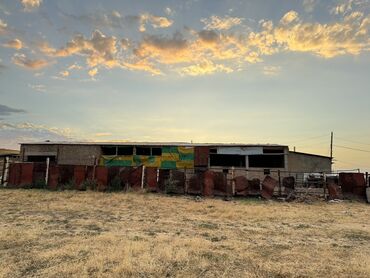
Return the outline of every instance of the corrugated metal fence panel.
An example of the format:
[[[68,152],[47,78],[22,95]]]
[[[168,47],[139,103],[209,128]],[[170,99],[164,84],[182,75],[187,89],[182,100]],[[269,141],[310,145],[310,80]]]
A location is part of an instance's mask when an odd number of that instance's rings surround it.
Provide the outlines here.
[[[246,196],[248,193],[248,181],[246,177],[244,176],[238,176],[234,178],[235,186],[235,194],[239,196]]]
[[[141,187],[142,173],[142,171],[143,167],[138,167],[136,168],[132,168],[130,172],[129,179],[129,185],[134,188],[136,188],[136,189]]]
[[[50,165],[49,170],[48,187],[48,188],[52,190],[56,190],[58,188],[59,180],[59,166],[55,165]]]
[[[95,173],[96,180],[98,184],[97,187],[98,191],[106,191],[108,187],[108,168],[107,168],[103,166],[96,166]]]
[[[22,163],[21,166],[21,173],[19,186],[28,186],[33,184],[34,178],[33,180],[34,174],[34,167],[35,169],[34,164],[30,163]],[[45,180],[45,176],[44,175],[43,180]]]
[[[271,199],[273,195],[274,189],[277,185],[278,187],[278,181],[269,176],[266,176],[262,183],[262,187],[261,196],[266,199]]]
[[[204,166],[204,167],[208,166],[209,151],[209,147],[195,147],[194,160],[194,165],[195,167],[199,167]]]
[[[9,186],[10,186],[14,187],[19,186],[20,182],[21,168],[21,164],[19,163],[13,163],[9,165],[9,175],[8,182]]]
[[[145,183],[149,191],[153,191],[151,192],[157,191],[157,168],[149,167],[145,169]]]
[[[81,189],[81,184],[85,181],[86,177],[86,166],[75,165],[74,168],[74,182],[76,186],[76,189]]]
[[[366,195],[366,183],[365,178],[363,173],[339,173],[339,185],[341,186],[343,195],[344,194],[353,194],[361,197],[365,197]]]

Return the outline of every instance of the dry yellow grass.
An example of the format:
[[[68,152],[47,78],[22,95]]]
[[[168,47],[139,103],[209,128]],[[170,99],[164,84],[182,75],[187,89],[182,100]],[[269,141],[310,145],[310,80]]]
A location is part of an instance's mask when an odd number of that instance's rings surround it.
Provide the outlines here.
[[[363,203],[349,202],[334,204],[319,202],[312,204],[265,202],[242,200],[227,202],[208,198],[200,203],[189,197],[173,197],[161,195],[133,193],[55,192],[32,190],[0,190],[0,277],[7,277],[195,277],[370,277],[370,219],[369,206]]]

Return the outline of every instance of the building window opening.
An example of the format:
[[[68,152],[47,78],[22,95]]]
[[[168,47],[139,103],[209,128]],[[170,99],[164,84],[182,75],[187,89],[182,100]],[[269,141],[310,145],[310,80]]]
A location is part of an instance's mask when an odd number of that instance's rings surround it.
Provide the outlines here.
[[[248,156],[249,162],[249,167],[254,168],[284,168],[285,166],[285,159],[284,155],[250,155]]]
[[[151,154],[151,148],[149,147],[136,147],[136,155],[150,156]]]
[[[158,147],[153,147],[151,151],[152,151],[152,156],[161,156],[162,154],[162,148]]]
[[[282,154],[284,153],[284,149],[282,148],[263,148],[263,153],[268,154]]]
[[[246,160],[244,155],[235,155],[217,154],[210,154],[210,166],[214,166],[231,167],[246,167]]]
[[[104,155],[115,155],[117,154],[117,150],[116,146],[102,146],[101,148],[103,156]]]
[[[117,154],[120,155],[133,155],[133,147],[131,146],[119,146],[117,149]]]
[[[47,156],[35,155],[30,155],[32,156],[27,156],[27,162],[46,162],[47,158],[49,157],[49,161],[51,162],[55,162],[56,160],[56,156]]]

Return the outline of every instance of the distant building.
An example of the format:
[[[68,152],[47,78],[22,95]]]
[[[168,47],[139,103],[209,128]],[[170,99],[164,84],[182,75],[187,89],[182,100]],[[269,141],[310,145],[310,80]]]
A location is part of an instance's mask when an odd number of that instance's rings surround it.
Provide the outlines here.
[[[47,157],[58,165],[95,165],[130,167],[140,166],[153,167],[161,169],[185,169],[192,171],[210,169],[216,171],[227,171],[231,169],[244,172],[253,171],[265,174],[279,170],[284,173],[325,172],[331,172],[331,158],[325,156],[289,151],[288,146],[271,144],[231,144],[195,143],[123,142],[98,143],[94,142],[46,142],[36,143],[21,143],[21,160],[25,162],[40,162],[45,161]]]

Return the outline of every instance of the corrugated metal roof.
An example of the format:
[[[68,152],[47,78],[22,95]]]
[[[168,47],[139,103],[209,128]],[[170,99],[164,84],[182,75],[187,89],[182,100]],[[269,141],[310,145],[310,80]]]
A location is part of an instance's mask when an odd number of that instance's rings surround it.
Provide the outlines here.
[[[327,156],[314,154],[308,153],[299,152],[293,151],[289,151],[289,153],[291,153],[301,155],[313,156],[318,157],[326,158],[331,159],[331,157]]]
[[[271,144],[255,144],[233,143],[199,143],[177,142],[84,142],[62,141],[44,141],[42,142],[31,142],[19,143],[22,145],[92,145],[105,146],[109,145],[128,146],[175,146],[205,146],[212,147],[212,146],[216,147],[220,146],[227,147],[284,147],[289,147],[285,145]]]

